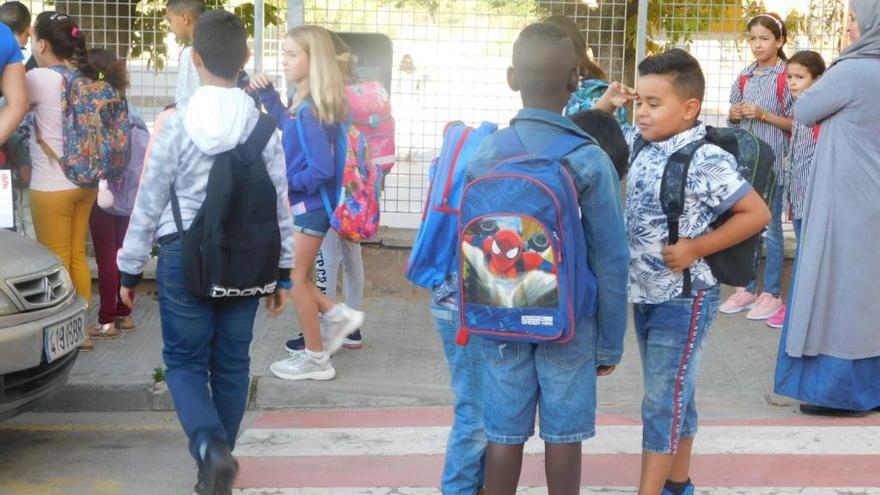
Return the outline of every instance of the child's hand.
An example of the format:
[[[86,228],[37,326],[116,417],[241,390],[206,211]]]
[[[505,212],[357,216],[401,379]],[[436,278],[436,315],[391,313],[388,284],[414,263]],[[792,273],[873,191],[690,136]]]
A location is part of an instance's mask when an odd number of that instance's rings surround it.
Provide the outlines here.
[[[264,298],[265,300],[265,307],[270,313],[270,317],[275,317],[282,313],[286,305],[287,291],[283,289],[277,291],[273,294]]]
[[[629,87],[619,82],[613,82],[606,91],[599,101],[603,101],[616,109],[626,105],[630,102],[638,99],[638,95],[635,89]]]
[[[742,117],[750,119],[759,119],[763,120],[763,117],[766,115],[767,111],[757,105],[751,104],[744,104],[742,107]]]
[[[682,272],[693,264],[699,256],[696,249],[697,246],[695,241],[691,239],[679,239],[677,243],[673,245],[669,245],[664,248],[662,252],[665,262],[670,270],[675,273]]]
[[[743,109],[744,103],[740,102],[735,104],[731,106],[729,113],[729,120],[736,122],[742,120],[743,116]]]
[[[610,365],[601,365],[597,366],[597,376],[602,377],[610,375],[616,368],[616,366]]]
[[[250,84],[249,88],[257,90],[261,90],[273,85],[271,80],[266,74],[260,73],[255,75]]]

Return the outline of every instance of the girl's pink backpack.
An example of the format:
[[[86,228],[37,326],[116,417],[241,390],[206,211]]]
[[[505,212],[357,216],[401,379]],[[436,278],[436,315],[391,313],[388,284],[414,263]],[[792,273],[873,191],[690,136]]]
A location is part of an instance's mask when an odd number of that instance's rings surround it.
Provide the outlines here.
[[[390,96],[381,83],[374,81],[370,81],[352,85],[345,88],[348,97],[353,124],[366,139],[369,149],[371,162],[381,168],[385,175],[392,169],[395,163],[396,152],[395,143],[395,121],[392,115]]]

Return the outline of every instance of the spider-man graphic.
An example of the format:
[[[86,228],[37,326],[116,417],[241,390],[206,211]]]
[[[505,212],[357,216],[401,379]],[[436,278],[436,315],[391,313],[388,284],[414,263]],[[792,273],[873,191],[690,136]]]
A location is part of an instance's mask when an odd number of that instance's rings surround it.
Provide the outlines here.
[[[509,230],[500,230],[490,237],[473,237],[466,239],[469,243],[482,249],[487,260],[490,273],[497,276],[507,278],[516,278],[525,273],[538,270],[553,274],[554,269],[553,264],[538,253],[527,251],[522,239],[516,232]]]

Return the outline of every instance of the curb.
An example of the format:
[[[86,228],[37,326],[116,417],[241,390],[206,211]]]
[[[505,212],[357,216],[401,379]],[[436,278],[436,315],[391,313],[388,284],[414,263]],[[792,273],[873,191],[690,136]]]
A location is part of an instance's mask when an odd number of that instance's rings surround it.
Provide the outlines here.
[[[152,383],[134,384],[105,384],[69,383],[53,394],[40,400],[33,410],[41,412],[123,412],[146,411],[173,411],[174,409],[170,393],[166,388],[158,392],[154,392]]]

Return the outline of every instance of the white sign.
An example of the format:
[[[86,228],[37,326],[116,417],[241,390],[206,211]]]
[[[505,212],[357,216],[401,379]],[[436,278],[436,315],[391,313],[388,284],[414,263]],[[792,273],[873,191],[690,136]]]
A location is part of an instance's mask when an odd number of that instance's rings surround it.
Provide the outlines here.
[[[0,170],[0,228],[14,228],[14,219],[13,214],[14,210],[13,193],[13,184],[11,170]]]

